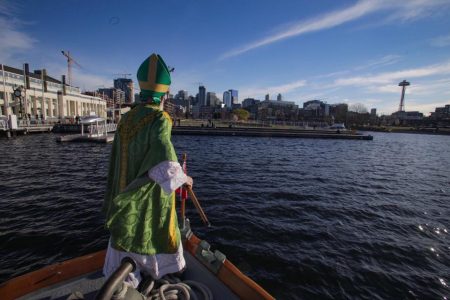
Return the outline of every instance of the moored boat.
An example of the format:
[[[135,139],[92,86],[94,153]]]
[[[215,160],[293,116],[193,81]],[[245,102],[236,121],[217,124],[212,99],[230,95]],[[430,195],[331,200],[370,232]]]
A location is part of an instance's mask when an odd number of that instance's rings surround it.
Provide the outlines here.
[[[332,124],[329,128],[329,129],[336,130],[346,130],[346,128],[344,124],[345,123],[336,123]]]

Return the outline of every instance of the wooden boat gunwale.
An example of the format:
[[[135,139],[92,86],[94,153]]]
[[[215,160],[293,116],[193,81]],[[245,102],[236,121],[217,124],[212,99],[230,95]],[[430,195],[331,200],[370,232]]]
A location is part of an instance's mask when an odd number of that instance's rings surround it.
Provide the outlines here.
[[[15,299],[48,287],[59,284],[71,279],[98,271],[102,269],[104,262],[106,250],[102,250],[97,252],[54,264],[32,272],[22,275],[0,284],[0,294],[4,300]],[[233,264],[229,260],[225,260],[215,276],[227,286],[241,299],[274,299],[271,295],[255,282],[244,274]],[[190,253],[195,258],[197,249],[202,241],[192,233],[188,239],[184,240],[184,249]]]

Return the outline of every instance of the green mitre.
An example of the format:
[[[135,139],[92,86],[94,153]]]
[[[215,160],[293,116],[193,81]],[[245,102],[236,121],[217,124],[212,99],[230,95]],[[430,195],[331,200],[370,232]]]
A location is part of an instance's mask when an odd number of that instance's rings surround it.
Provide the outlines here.
[[[170,73],[167,66],[161,56],[154,53],[145,60],[140,66],[137,73],[137,77],[141,91],[140,95],[141,101],[145,102],[151,100],[159,105],[160,101],[160,97],[164,95],[169,89],[171,81]]]

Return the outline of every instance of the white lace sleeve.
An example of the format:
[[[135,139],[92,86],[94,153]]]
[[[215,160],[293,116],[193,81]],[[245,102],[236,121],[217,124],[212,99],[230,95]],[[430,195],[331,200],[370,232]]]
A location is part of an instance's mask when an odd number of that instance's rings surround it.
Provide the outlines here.
[[[187,181],[187,177],[184,173],[182,168],[178,162],[170,161],[163,161],[148,171],[148,176],[162,187],[163,190],[167,193],[171,193]]]

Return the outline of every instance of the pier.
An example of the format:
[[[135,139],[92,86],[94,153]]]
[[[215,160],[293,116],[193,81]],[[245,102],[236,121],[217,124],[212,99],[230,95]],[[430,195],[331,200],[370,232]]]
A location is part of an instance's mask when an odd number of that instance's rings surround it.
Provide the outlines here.
[[[0,136],[9,138],[20,135],[25,135],[31,133],[43,133],[47,132],[47,133],[51,132],[53,128],[53,124],[47,123],[41,123],[33,122],[29,120],[18,120],[16,115],[11,115],[9,118],[5,116],[0,116]]]
[[[338,132],[334,130],[306,130],[284,129],[262,128],[226,128],[222,127],[216,128],[201,128],[197,127],[181,126],[181,127],[172,127],[172,135],[192,135],[215,136],[235,136],[258,137],[273,137],[296,138],[336,139],[357,140],[373,140],[373,136],[360,134],[350,131]],[[87,135],[79,134],[64,135],[57,138],[57,142],[85,142],[108,143],[114,141],[114,134],[110,133],[106,134],[91,134]]]
[[[0,123],[0,136],[3,136],[9,138],[20,135],[26,135],[30,133],[49,133],[52,131],[53,125],[47,124],[34,125],[22,126],[12,129],[7,126],[2,126]]]
[[[207,127],[183,125],[181,126],[174,126],[172,129],[172,135],[193,135],[216,136],[235,136],[260,137],[306,138],[327,139],[366,140],[373,140],[373,136],[357,133],[356,131],[346,130],[299,128],[254,127],[252,126],[246,127],[236,126],[231,124],[227,127]],[[96,117],[86,117],[78,124],[57,124],[54,126],[50,124],[34,124],[27,126],[23,125],[12,130],[5,122],[0,122],[0,132],[8,137],[37,132],[55,132],[64,132],[72,134],[57,137],[55,141],[62,142],[84,142],[109,143],[113,141],[117,124],[111,123],[107,123],[104,119]]]
[[[173,135],[197,135],[220,136],[236,136],[259,137],[270,137],[305,138],[335,139],[368,140],[373,140],[373,136],[360,134],[351,131],[325,130],[315,130],[293,129],[258,128],[248,128],[230,127],[232,128],[220,127],[215,128],[209,127],[202,127],[180,126],[178,127],[173,127],[172,132]]]

